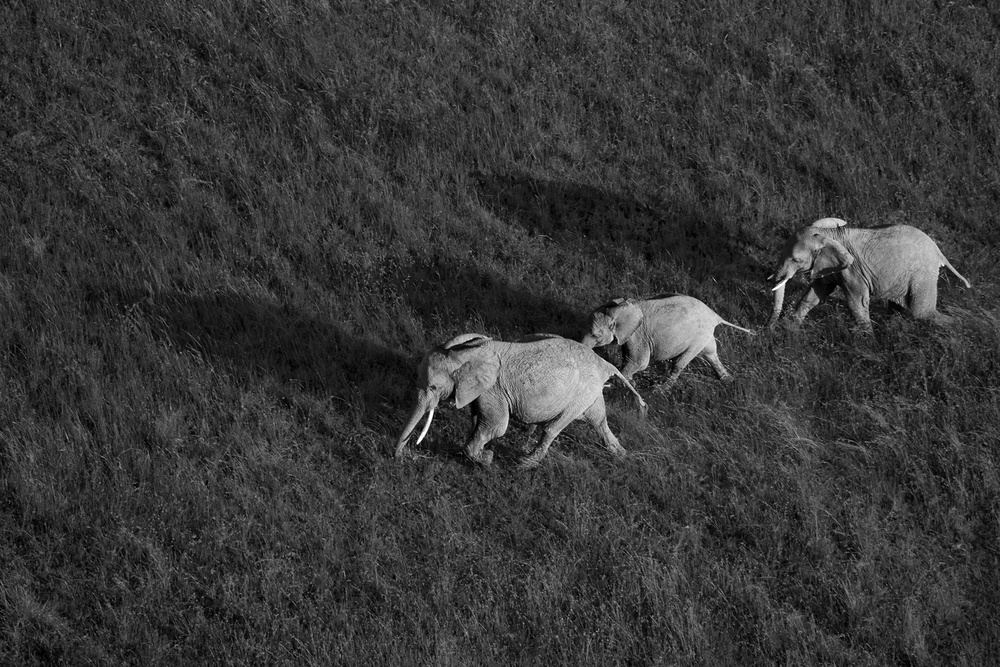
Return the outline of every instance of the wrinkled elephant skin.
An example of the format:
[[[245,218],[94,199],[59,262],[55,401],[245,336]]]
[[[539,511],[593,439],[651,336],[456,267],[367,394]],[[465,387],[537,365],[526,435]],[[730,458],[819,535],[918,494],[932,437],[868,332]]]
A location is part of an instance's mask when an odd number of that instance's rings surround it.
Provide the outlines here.
[[[887,300],[904,307],[916,318],[943,323],[951,319],[936,310],[937,284],[940,268],[946,267],[968,287],[972,286],[946,259],[934,241],[922,231],[908,225],[895,225],[867,228],[848,228],[843,220],[825,217],[802,229],[787,241],[776,269],[769,279],[775,282],[773,307],[769,327],[774,327],[781,314],[786,283],[797,274],[809,273],[809,289],[799,302],[792,317],[794,322],[801,323],[812,308],[822,302],[839,286],[844,292],[848,306],[861,329],[871,332],[869,306],[872,298]]]
[[[470,405],[474,421],[465,446],[465,453],[472,460],[483,465],[491,464],[493,452],[483,448],[490,441],[505,434],[511,417],[526,424],[543,426],[543,432],[536,450],[521,463],[525,467],[537,465],[546,454],[551,443],[571,421],[582,417],[593,426],[613,454],[620,455],[625,451],[608,427],[603,389],[608,379],[617,375],[636,396],[641,409],[645,412],[645,404],[629,382],[612,365],[578,342],[551,335],[532,336],[522,342],[501,342],[476,334],[464,334],[430,350],[418,365],[417,394],[413,410],[396,442],[395,455],[400,456],[422,417],[427,419],[420,438],[428,431],[435,410],[442,401],[452,401],[458,409]]]
[[[673,385],[684,368],[696,357],[704,358],[711,366],[720,380],[729,381],[731,376],[719,358],[717,342],[714,333],[717,326],[723,324],[751,334],[755,333],[726,321],[700,300],[689,296],[670,294],[644,299],[616,299],[594,310],[591,315],[588,328],[581,338],[581,343],[589,347],[605,346],[614,342],[621,346],[624,360],[622,374],[630,380],[634,374],[647,368],[652,361],[672,361],[672,371],[660,389],[666,389]]]

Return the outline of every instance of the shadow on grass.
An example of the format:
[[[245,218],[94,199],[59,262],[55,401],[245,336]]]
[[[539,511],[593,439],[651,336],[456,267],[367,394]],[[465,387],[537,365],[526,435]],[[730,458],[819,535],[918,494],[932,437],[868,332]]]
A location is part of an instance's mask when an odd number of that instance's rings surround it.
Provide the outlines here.
[[[114,287],[95,290],[95,297],[117,311],[139,313],[153,337],[178,350],[192,352],[250,384],[262,382],[280,404],[302,415],[320,435],[335,438],[343,428],[327,426],[323,415],[331,413],[328,402],[342,415],[332,423],[356,419],[379,434],[378,450],[388,455],[413,406],[416,363],[425,350],[398,351],[348,332],[332,319],[304,314],[283,303],[229,291],[193,294],[177,290],[161,292],[153,297],[141,290]],[[486,333],[510,340],[535,331],[577,336],[582,315],[553,299],[509,287],[501,278],[445,257],[435,263],[411,265],[394,276],[401,294],[422,320],[459,334],[464,322],[481,322]],[[415,448],[412,437],[409,450],[436,458],[465,460],[461,449],[470,428],[469,409],[440,411],[426,440]],[[508,463],[518,456],[500,445],[497,462]],[[514,425],[506,444],[519,441],[522,428]]]
[[[360,407],[366,415],[394,411],[409,399],[409,389],[412,384],[413,360],[404,354],[351,334],[331,320],[303,315],[282,304],[264,301],[233,292],[192,295],[177,291],[164,292],[152,298],[140,291],[114,288],[103,292],[103,299],[118,310],[139,310],[154,337],[167,341],[176,348],[195,351],[205,358],[250,379],[266,374],[274,378],[278,385]]]
[[[280,404],[303,415],[320,436],[336,438],[344,434],[337,428],[331,428],[324,419],[322,406],[317,413],[315,405],[329,399],[355,413],[357,419],[381,435],[376,447],[380,455],[391,455],[391,448],[413,405],[416,358],[350,334],[329,319],[303,315],[282,304],[265,302],[233,292],[193,295],[175,291],[159,294],[153,299],[138,291],[105,291],[102,298],[119,311],[138,310],[151,325],[152,335],[177,349],[190,351],[252,383],[267,375],[275,381],[271,390]],[[409,450],[438,458],[465,461],[461,450],[470,425],[469,410],[444,410],[434,419],[434,427],[426,440],[414,449],[412,437]],[[349,459],[357,447],[347,445],[340,454]]]
[[[498,175],[474,174],[483,203],[497,215],[512,218],[532,233],[548,236],[558,241],[588,240],[593,242],[623,246],[651,263],[671,262],[683,268],[699,282],[709,278],[722,278],[736,274],[761,273],[768,268],[757,264],[739,248],[719,220],[709,219],[689,206],[670,203],[647,204],[630,197],[590,186],[556,182],[519,175]]]
[[[443,256],[427,261],[417,262],[402,270],[395,276],[396,288],[419,318],[430,328],[452,329],[454,334],[474,332],[458,330],[464,326],[481,327],[481,332],[506,340],[515,340],[532,333],[551,333],[570,338],[577,338],[589,313],[576,310],[560,300],[509,285],[502,277],[482,270],[464,260]]]

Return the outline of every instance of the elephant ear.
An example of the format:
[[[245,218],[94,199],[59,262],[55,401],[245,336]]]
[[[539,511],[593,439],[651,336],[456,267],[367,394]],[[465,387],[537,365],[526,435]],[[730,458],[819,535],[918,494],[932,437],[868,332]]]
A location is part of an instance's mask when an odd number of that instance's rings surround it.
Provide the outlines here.
[[[623,302],[609,314],[613,318],[612,330],[617,344],[622,345],[628,340],[642,322],[643,314],[639,307],[633,301],[627,300]]]
[[[481,343],[473,347],[468,347],[454,351],[456,359],[460,365],[452,375],[455,387],[455,403],[458,408],[464,407],[476,399],[496,383],[500,365],[499,357],[490,347]]]
[[[468,347],[480,346],[492,340],[485,335],[473,333],[459,334],[440,346],[446,350],[461,346]]]
[[[838,241],[824,236],[822,245],[814,259],[810,274],[810,280],[816,280],[844,270],[853,264],[854,258],[846,248]]]

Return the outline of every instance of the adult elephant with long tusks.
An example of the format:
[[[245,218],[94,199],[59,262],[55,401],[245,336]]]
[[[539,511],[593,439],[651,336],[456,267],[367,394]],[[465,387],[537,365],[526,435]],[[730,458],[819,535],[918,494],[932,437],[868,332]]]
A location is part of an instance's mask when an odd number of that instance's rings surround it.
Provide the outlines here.
[[[625,451],[608,427],[602,388],[610,377],[617,376],[636,396],[644,414],[647,404],[615,367],[578,342],[554,336],[523,342],[502,342],[477,334],[463,334],[431,349],[418,365],[417,396],[414,408],[396,443],[395,456],[400,456],[421,419],[426,415],[426,421],[417,439],[418,444],[428,432],[435,411],[442,401],[451,401],[458,409],[471,404],[473,423],[464,451],[472,461],[485,465],[492,463],[493,452],[483,449],[488,442],[505,434],[511,416],[525,424],[543,424],[543,433],[534,452],[521,462],[522,468],[537,465],[546,454],[551,443],[570,422],[582,417],[596,429],[611,452],[619,456]]]
[[[860,326],[867,331],[871,331],[869,308],[871,298],[884,299],[907,308],[915,318],[947,323],[950,318],[936,311],[937,285],[940,268],[946,267],[969,288],[970,284],[946,259],[934,241],[922,231],[908,225],[894,225],[869,228],[848,228],[843,220],[835,218],[823,218],[802,229],[787,241],[777,268],[768,280],[775,281],[773,309],[769,326],[774,327],[781,314],[786,283],[798,273],[808,272],[810,286],[793,313],[793,320],[800,324],[811,309],[823,301],[839,286],[844,291],[848,307]]]

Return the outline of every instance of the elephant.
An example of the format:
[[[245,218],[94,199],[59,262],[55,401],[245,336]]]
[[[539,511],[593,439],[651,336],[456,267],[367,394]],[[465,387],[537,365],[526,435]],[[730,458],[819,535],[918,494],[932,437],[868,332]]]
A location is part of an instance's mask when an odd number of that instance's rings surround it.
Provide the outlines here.
[[[869,312],[869,304],[872,297],[886,300],[904,307],[916,318],[945,324],[951,318],[936,311],[937,285],[940,267],[946,267],[970,289],[972,285],[946,259],[934,241],[925,233],[909,225],[892,225],[867,228],[848,228],[844,220],[836,218],[822,218],[799,231],[787,241],[777,268],[768,280],[775,281],[773,310],[768,326],[773,329],[781,314],[786,282],[799,272],[809,271],[810,287],[799,303],[793,315],[794,323],[801,323],[811,309],[823,301],[839,286],[845,294],[848,307],[862,330],[870,333],[872,329]]]
[[[700,300],[689,296],[674,294],[665,294],[643,299],[615,299],[595,309],[590,316],[589,329],[581,337],[581,343],[590,348],[602,346],[615,342],[621,346],[624,360],[622,371],[625,378],[631,380],[634,374],[647,368],[651,361],[673,360],[672,371],[659,390],[667,390],[674,384],[682,371],[696,357],[701,356],[711,365],[720,381],[731,381],[732,377],[719,358],[714,332],[717,325],[724,324],[755,336],[754,332],[726,321]]]
[[[608,426],[603,389],[609,378],[616,375],[636,397],[642,415],[646,412],[646,403],[634,388],[615,367],[578,342],[553,335],[538,335],[525,342],[503,342],[478,334],[462,334],[430,350],[419,363],[416,401],[410,417],[396,442],[395,456],[400,457],[413,431],[426,412],[427,420],[416,441],[420,443],[429,430],[435,410],[442,400],[452,402],[457,409],[471,404],[472,428],[465,444],[465,452],[469,459],[484,466],[492,462],[494,452],[484,449],[486,443],[505,434],[511,417],[528,425],[542,424],[543,432],[534,451],[521,462],[521,467],[528,468],[538,465],[559,433],[572,421],[581,417],[594,426],[610,453],[619,456],[626,452]]]

